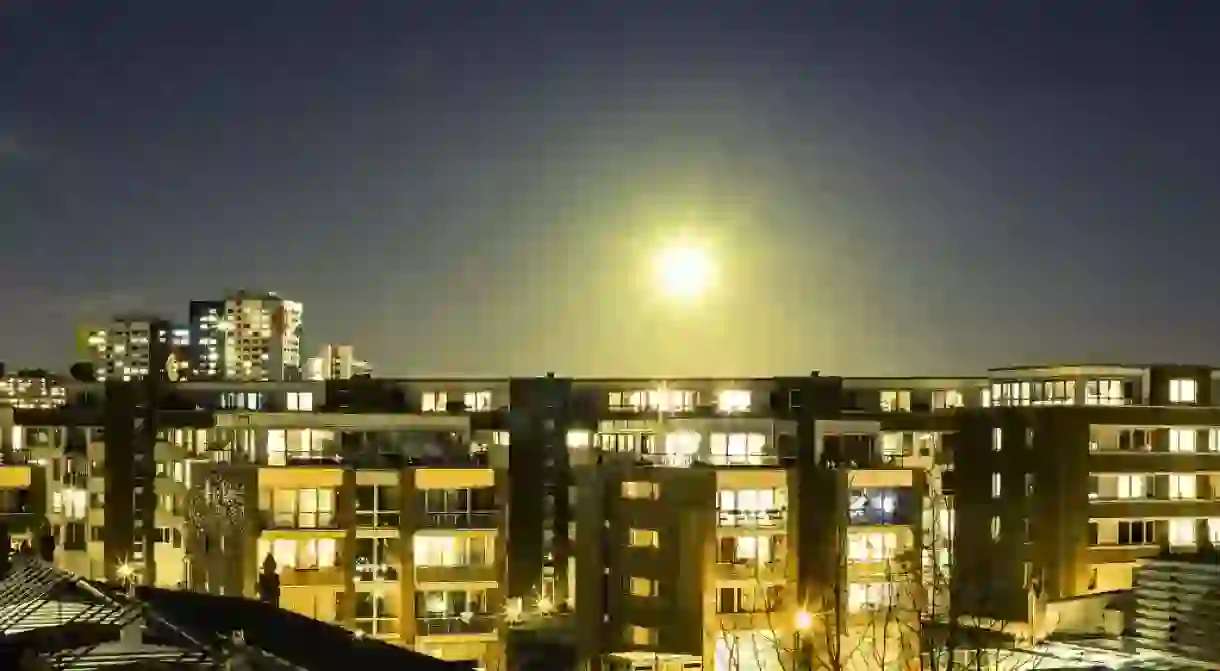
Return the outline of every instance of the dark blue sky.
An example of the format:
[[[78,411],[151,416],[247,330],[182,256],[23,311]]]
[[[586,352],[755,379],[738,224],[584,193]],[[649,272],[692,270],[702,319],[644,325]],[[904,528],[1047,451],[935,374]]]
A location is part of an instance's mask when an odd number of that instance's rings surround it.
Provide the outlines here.
[[[183,317],[187,302],[238,287],[269,289],[305,302],[307,350],[327,341],[350,342],[382,372],[396,374],[777,374],[815,369],[844,374],[970,373],[990,365],[1063,360],[1220,360],[1220,271],[1220,93],[1220,17],[1207,1],[851,1],[383,2],[125,2],[9,0],[0,6],[0,361],[67,367],[77,324],[135,307]],[[719,264],[717,287],[696,306],[669,306],[648,292],[649,252],[679,234],[705,241]]]

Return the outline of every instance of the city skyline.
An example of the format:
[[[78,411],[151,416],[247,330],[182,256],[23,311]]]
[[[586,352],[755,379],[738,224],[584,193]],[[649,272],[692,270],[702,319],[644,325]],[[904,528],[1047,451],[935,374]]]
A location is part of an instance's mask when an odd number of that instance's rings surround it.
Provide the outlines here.
[[[308,306],[306,346],[350,342],[385,375],[585,375],[784,374],[816,369],[848,375],[964,374],[994,366],[1043,361],[1217,361],[1220,321],[1205,310],[1187,321],[1182,312],[1218,288],[1209,268],[1218,206],[1214,191],[1217,96],[1201,84],[1214,57],[1215,10],[1115,3],[946,5],[938,11],[883,12],[860,5],[772,3],[757,12],[720,3],[670,4],[663,10],[627,2],[597,13],[554,3],[526,3],[476,16],[455,7],[392,3],[361,13],[294,2],[292,12],[255,12],[236,2],[197,8],[26,2],[0,9],[0,78],[9,94],[0,113],[0,209],[16,234],[0,255],[0,310],[11,319],[0,333],[0,357],[12,366],[64,368],[78,325],[132,308],[164,314],[237,285],[273,289]],[[697,306],[675,306],[644,280],[656,249],[683,235],[703,241],[717,262],[720,281]]]

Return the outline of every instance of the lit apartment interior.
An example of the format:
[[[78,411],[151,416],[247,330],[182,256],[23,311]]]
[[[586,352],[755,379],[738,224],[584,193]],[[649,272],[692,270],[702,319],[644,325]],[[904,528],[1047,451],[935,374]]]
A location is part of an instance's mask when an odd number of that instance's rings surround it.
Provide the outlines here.
[[[411,544],[414,576],[410,583],[411,594],[406,595],[414,604],[413,640],[406,641],[418,651],[446,660],[475,660],[480,668],[501,668],[504,658],[503,631],[508,615],[500,584],[503,551],[502,524],[495,471],[490,468],[439,468],[421,467],[410,470],[414,500]]]
[[[804,465],[781,458],[781,435],[794,440],[795,425],[775,419],[662,417],[655,420],[604,420],[590,450],[585,438],[570,439],[572,461],[580,471],[580,524],[578,550],[578,593],[592,596],[589,610],[606,612],[615,649],[601,650],[605,669],[642,670],[706,668],[763,671],[793,668],[792,663],[836,654],[826,642],[840,626],[844,668],[875,668],[874,657],[889,663],[918,656],[919,552],[924,479],[908,468],[872,469],[866,463],[880,463],[880,426],[875,422],[828,422],[820,429],[822,442],[859,451],[860,469],[817,466],[820,454]],[[612,548],[599,557],[586,533],[597,535],[600,517],[608,521],[604,533]],[[601,581],[603,572],[609,585],[622,585],[621,592],[601,599],[587,581]],[[798,530],[818,529],[800,545]],[[889,645],[875,644],[879,624]],[[605,508],[587,502],[600,499],[605,491]],[[697,621],[690,620],[690,611],[703,612]],[[800,512],[814,517],[801,523]],[[799,556],[803,546],[812,556]]]
[[[271,568],[280,577],[280,606],[310,617],[341,624],[363,635],[411,647],[442,659],[476,661],[481,667],[496,668],[505,653],[502,638],[506,615],[499,580],[504,569],[500,482],[492,465],[496,445],[508,443],[501,431],[481,432],[482,444],[472,443],[468,416],[350,415],[263,413],[239,423],[218,414],[212,464],[197,464],[202,472],[220,473],[233,488],[258,488],[258,516],[253,543],[246,547],[235,536],[207,540],[240,557],[237,566],[213,555],[200,560],[195,582],[196,589],[255,596],[255,574]]]

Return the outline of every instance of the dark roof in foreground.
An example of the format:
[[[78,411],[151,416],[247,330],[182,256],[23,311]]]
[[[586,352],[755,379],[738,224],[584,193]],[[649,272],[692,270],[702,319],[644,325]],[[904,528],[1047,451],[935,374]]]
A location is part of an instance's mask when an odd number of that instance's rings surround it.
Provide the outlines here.
[[[443,661],[371,639],[357,638],[348,630],[253,600],[150,588],[128,592],[114,585],[84,580],[31,555],[14,556],[10,570],[0,577],[0,669],[19,668],[23,661],[38,659],[54,668],[73,669],[116,668],[127,665],[163,664],[170,668],[216,667],[238,658],[249,669],[314,671],[362,666],[425,671],[468,671],[471,665]]]
[[[317,670],[364,668],[388,668],[415,671],[470,671],[470,664],[444,661],[370,638],[356,638],[348,630],[255,600],[155,588],[139,588],[136,595],[154,610],[184,629],[201,637],[228,638],[239,631],[247,644],[304,669]]]

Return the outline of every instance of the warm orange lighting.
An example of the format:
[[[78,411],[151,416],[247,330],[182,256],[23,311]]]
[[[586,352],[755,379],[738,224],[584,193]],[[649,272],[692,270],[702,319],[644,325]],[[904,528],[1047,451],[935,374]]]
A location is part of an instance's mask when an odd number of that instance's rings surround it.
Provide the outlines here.
[[[794,622],[797,630],[800,631],[806,631],[813,627],[813,615],[807,611],[802,609],[796,613]]]

